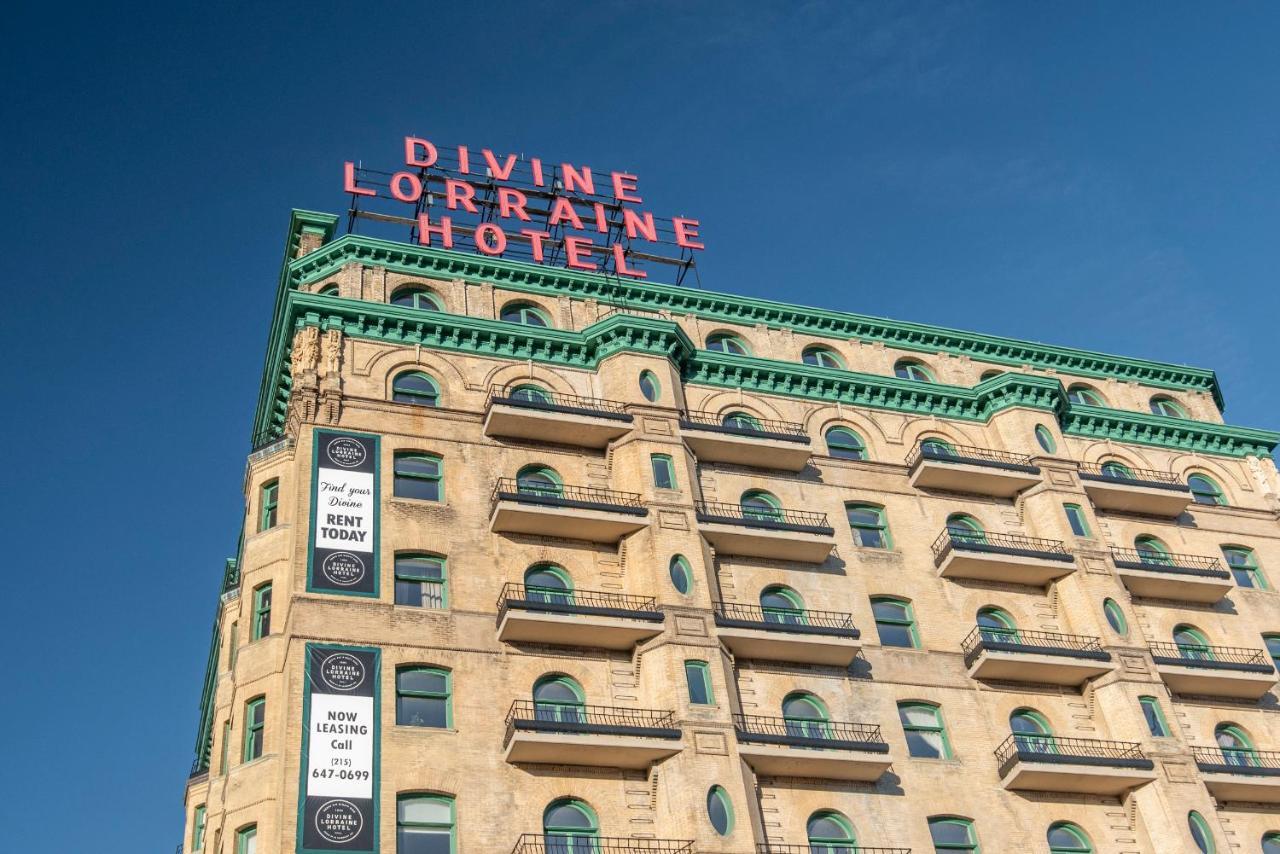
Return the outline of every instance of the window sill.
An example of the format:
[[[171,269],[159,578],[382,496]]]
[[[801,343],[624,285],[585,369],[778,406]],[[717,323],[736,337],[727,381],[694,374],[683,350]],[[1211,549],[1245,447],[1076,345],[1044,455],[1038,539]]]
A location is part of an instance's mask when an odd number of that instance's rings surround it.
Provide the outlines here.
[[[435,727],[396,723],[392,725],[394,731],[411,732],[415,732],[431,734],[457,734],[459,730],[455,727]]]

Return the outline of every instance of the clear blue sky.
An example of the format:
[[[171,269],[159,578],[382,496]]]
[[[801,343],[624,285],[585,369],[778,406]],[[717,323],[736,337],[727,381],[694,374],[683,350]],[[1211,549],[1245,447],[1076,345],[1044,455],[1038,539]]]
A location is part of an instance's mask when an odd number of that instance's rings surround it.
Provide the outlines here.
[[[1280,428],[1275,368],[1280,206],[1280,5],[1184,3],[830,3],[310,4],[181,4],[183,8],[27,3],[7,14],[0,52],[6,84],[0,114],[5,282],[3,387],[6,675],[0,707],[5,759],[0,795],[8,851],[170,852],[179,839],[181,789],[191,757],[200,684],[223,559],[236,547],[244,461],[288,209],[340,210],[339,165],[348,157],[392,165],[403,134],[635,170],[655,209],[700,217],[708,246],[701,269],[705,287],[1217,368],[1233,423]]]

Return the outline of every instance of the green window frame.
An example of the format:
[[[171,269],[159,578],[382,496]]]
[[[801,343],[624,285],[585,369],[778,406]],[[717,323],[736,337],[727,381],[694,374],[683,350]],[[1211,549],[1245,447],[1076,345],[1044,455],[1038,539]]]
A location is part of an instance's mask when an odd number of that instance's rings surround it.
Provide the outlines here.
[[[1117,460],[1109,460],[1101,463],[1100,470],[1103,475],[1114,480],[1123,480],[1127,481],[1135,479],[1132,469],[1126,464]]]
[[[447,561],[445,557],[427,553],[399,553],[394,556],[394,604],[431,609],[443,609],[448,607],[447,580]]]
[[[985,607],[978,611],[976,620],[980,636],[985,641],[996,643],[1020,643],[1020,638],[1016,624],[1012,616],[1002,609],[995,607]]]
[[[856,833],[852,824],[846,816],[836,810],[819,810],[812,814],[806,822],[806,834],[809,854],[854,854],[857,850]]]
[[[560,497],[563,493],[563,482],[558,472],[546,466],[534,464],[521,468],[516,474],[517,493],[546,497]]]
[[[429,408],[439,407],[440,391],[438,383],[430,376],[424,372],[415,370],[403,371],[395,377],[392,384],[392,401]]]
[[[278,521],[279,485],[279,479],[272,479],[262,484],[259,497],[259,531],[264,531],[275,527]]]
[[[952,759],[953,755],[951,746],[940,706],[924,702],[903,702],[898,704],[898,713],[908,748],[909,755],[918,758],[941,759]]]
[[[1050,724],[1043,714],[1033,709],[1023,707],[1015,710],[1009,716],[1010,729],[1014,737],[1014,741],[1019,751],[1041,754],[1058,753],[1055,737]]]
[[[535,718],[541,720],[569,723],[582,723],[586,721],[585,703],[586,695],[580,684],[570,677],[562,675],[547,675],[535,681],[532,692]]]
[[[416,500],[439,502],[444,500],[444,483],[443,460],[439,455],[416,451],[396,452],[393,458],[393,493],[395,497]]]
[[[850,525],[856,545],[867,548],[892,549],[892,538],[885,510],[882,506],[863,503],[846,503],[846,516]]]
[[[812,345],[802,350],[802,364],[832,369],[845,369],[844,360],[831,348],[820,345]]]
[[[1192,494],[1194,503],[1206,506],[1224,506],[1228,504],[1223,490],[1215,480],[1207,475],[1200,473],[1195,473],[1188,476],[1188,486]]]
[[[1079,826],[1069,822],[1057,822],[1049,826],[1046,836],[1049,847],[1050,854],[1093,854],[1094,849],[1088,836]]]
[[[783,517],[783,511],[782,506],[778,499],[769,492],[761,490],[747,490],[740,498],[739,505],[745,519],[752,519],[766,521],[781,521]]]
[[[231,743],[232,727],[232,723],[229,718],[223,722],[222,737],[220,748],[219,774],[224,776],[227,772],[229,767],[229,748]]]
[[[1280,832],[1275,831],[1271,831],[1264,834],[1261,840],[1261,850],[1262,854],[1280,854]]]
[[[192,823],[191,851],[198,851],[203,849],[206,829],[207,810],[205,804],[200,804],[195,807],[193,812]]]
[[[1091,530],[1081,505],[1072,503],[1064,503],[1063,508],[1071,530],[1074,535],[1078,537],[1092,537]]]
[[[1149,404],[1150,413],[1159,416],[1173,417],[1185,419],[1189,417],[1185,408],[1178,402],[1167,396],[1158,396],[1151,397]]]
[[[1222,546],[1221,550],[1225,561],[1238,587],[1268,590],[1269,586],[1260,568],[1253,550],[1242,546]]]
[[[1171,734],[1167,722],[1157,698],[1152,696],[1139,696],[1140,709],[1148,727],[1149,732],[1152,737],[1167,737]]]
[[[941,853],[959,851],[977,854],[980,850],[974,822],[963,818],[951,816],[932,816],[927,819],[930,834],[935,853]]]
[[[263,695],[246,701],[244,709],[244,730],[242,742],[242,762],[252,761],[260,757],[264,751],[265,731],[265,713],[266,699]]]
[[[669,575],[673,586],[681,595],[688,595],[691,591],[693,582],[692,575],[692,570],[687,560],[684,556],[677,554],[672,557],[669,563]]]
[[[673,490],[678,489],[672,456],[665,454],[651,454],[650,459],[655,488]]]
[[[639,376],[638,382],[640,391],[645,400],[649,402],[657,402],[661,396],[661,383],[657,376],[651,371],[647,370],[642,370]]]
[[[256,825],[250,825],[239,829],[236,833],[235,854],[257,854],[257,830]]]
[[[708,662],[699,660],[684,660],[684,669],[689,702],[694,705],[715,705],[713,689]]]
[[[1195,627],[1185,624],[1178,624],[1172,632],[1173,641],[1179,651],[1180,657],[1185,659],[1202,660],[1213,660],[1214,656],[1206,635]]]
[[[1172,561],[1167,546],[1159,539],[1150,535],[1140,535],[1135,538],[1134,545],[1142,563],[1157,565],[1171,565]]]
[[[427,287],[419,285],[407,285],[394,289],[388,304],[422,310],[443,311],[443,306],[438,296]]]
[[[954,446],[947,440],[937,437],[929,437],[920,442],[921,454],[927,458],[946,460],[957,456]]]
[[[547,562],[542,562],[530,566],[524,573],[525,597],[529,601],[560,605],[572,605],[574,601],[574,587],[572,577],[563,567]]]
[[[1037,424],[1034,429],[1033,433],[1036,440],[1041,449],[1047,453],[1056,453],[1057,449],[1057,444],[1051,431],[1044,424]]]
[[[808,621],[802,598],[796,591],[784,585],[769,585],[760,592],[760,603],[765,622],[795,625],[805,625]]]
[[[340,292],[339,284],[334,283],[330,283],[323,286],[316,291],[316,294],[326,296],[338,296]]]
[[[724,414],[721,419],[722,426],[741,431],[754,432],[760,432],[762,429],[760,421],[757,417],[749,413],[738,410],[734,410]]]
[[[551,404],[553,400],[552,395],[547,389],[537,384],[525,383],[515,387],[508,393],[511,399],[534,403]]]
[[[707,810],[708,820],[717,834],[722,837],[727,836],[733,831],[735,819],[732,801],[727,792],[722,786],[716,784],[709,788],[707,795]]]
[[[1280,671],[1280,634],[1267,633],[1262,635],[1267,651],[1272,660],[1275,667]]]
[[[781,709],[786,734],[792,737],[812,739],[831,739],[833,735],[829,711],[820,698],[808,691],[794,691],[785,696],[781,705]]]
[[[1215,726],[1215,741],[1222,755],[1224,764],[1240,767],[1259,767],[1261,763],[1252,739],[1243,728],[1235,724],[1226,723]]]
[[[934,383],[935,379],[930,369],[920,361],[907,359],[901,359],[896,362],[893,369],[895,377],[919,382]]]
[[[873,617],[881,645],[904,648],[920,648],[920,642],[912,605],[909,600],[895,597],[871,597]]]
[[[438,850],[439,837],[447,837],[450,852],[456,851],[456,840],[455,836],[456,814],[454,798],[447,795],[428,793],[403,793],[397,795],[396,853],[403,854],[425,850]]]
[[[1106,400],[1096,389],[1084,384],[1074,384],[1068,388],[1067,396],[1070,403],[1103,407],[1107,406]]]
[[[825,435],[829,456],[834,458],[854,460],[867,460],[866,445],[862,438],[850,428],[842,426],[837,426],[829,429]]]
[[[543,812],[543,831],[546,843],[546,850],[558,854],[596,854],[600,850],[597,842],[599,826],[598,818],[589,805],[579,799],[563,798],[550,802]]]
[[[947,532],[952,541],[981,544],[986,542],[986,533],[982,524],[972,516],[962,513],[955,513],[948,516],[946,523]]]
[[[1104,615],[1112,630],[1122,637],[1127,637],[1128,631],[1127,621],[1122,610],[1116,601],[1110,598],[1105,598],[1103,604]]]
[[[253,605],[251,641],[256,641],[268,636],[270,632],[272,597],[272,584],[268,581],[254,589],[253,596]]]
[[[750,349],[743,338],[732,333],[724,332],[717,332],[708,336],[706,340],[706,350],[744,356],[750,355]]]
[[[550,317],[543,309],[531,303],[525,302],[513,302],[506,305],[500,310],[499,319],[506,322],[538,327],[551,327]]]
[[[1188,813],[1187,819],[1189,831],[1197,850],[1203,854],[1216,854],[1216,844],[1207,822],[1199,812],[1193,810]]]
[[[447,669],[433,666],[409,665],[396,668],[396,725],[440,729],[451,729],[453,725],[452,712],[452,673]]]

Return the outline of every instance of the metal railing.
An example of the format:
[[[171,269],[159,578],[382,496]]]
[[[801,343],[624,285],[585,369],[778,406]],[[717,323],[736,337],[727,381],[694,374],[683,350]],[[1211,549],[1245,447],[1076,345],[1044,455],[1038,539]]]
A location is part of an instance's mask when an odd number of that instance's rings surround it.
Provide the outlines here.
[[[712,601],[717,626],[732,626],[756,628],[785,632],[833,635],[858,638],[860,633],[853,623],[851,614],[807,609],[786,610],[778,609],[766,609],[760,606]]]
[[[570,508],[604,510],[635,515],[646,515],[648,511],[639,493],[621,492],[600,488],[562,485],[550,486],[520,484],[516,478],[499,478],[491,495],[491,506],[500,501],[514,501],[518,503]]]
[[[802,424],[788,421],[752,418],[751,423],[736,421],[726,424],[723,415],[705,411],[682,411],[680,415],[680,426],[685,429],[710,430],[749,437],[778,439],[786,441],[809,442],[809,437]]]
[[[717,502],[695,501],[696,519],[701,522],[734,524],[750,527],[817,533],[832,536],[835,530],[829,525],[826,513],[777,509],[767,510],[753,507],[748,509],[739,504]]]
[[[919,443],[906,458],[906,464],[910,469],[923,460],[981,465],[1031,473],[1038,473],[1040,469],[1033,464],[1030,456],[1016,454],[972,446],[952,445],[945,448],[935,444]]]
[[[690,840],[671,840],[644,838],[604,837],[574,837],[538,834],[524,834],[519,837],[511,854],[632,854],[636,852],[661,852],[665,854],[692,854],[694,842]]]
[[[971,666],[983,651],[1000,651],[1102,660],[1110,660],[1110,655],[1103,649],[1099,638],[1044,631],[1027,631],[1019,629],[997,629],[977,626],[962,642],[965,667]]]
[[[1112,547],[1110,551],[1117,568],[1124,568],[1226,579],[1230,578],[1230,572],[1223,568],[1217,557],[1211,557],[1170,553],[1157,555],[1133,549]]]
[[[1263,652],[1256,649],[1194,644],[1181,644],[1166,642],[1152,643],[1149,648],[1155,663],[1162,664],[1214,669],[1244,670],[1265,673],[1275,672],[1273,664]]]
[[[1180,480],[1178,476],[1169,472],[1132,468],[1128,468],[1128,474],[1103,470],[1103,464],[1091,463],[1079,463],[1079,474],[1082,479],[1112,483],[1178,490],[1189,491],[1188,485]]]
[[[520,583],[505,583],[502,588],[497,604],[498,618],[499,623],[509,608],[557,613],[596,614],[608,616],[623,616],[660,622],[664,618],[654,598],[600,591],[579,589],[563,590],[535,586],[531,588]]]
[[[738,740],[744,742],[755,742],[804,746],[824,746],[830,748],[888,753],[888,745],[884,742],[879,725],[808,719],[792,719],[781,717],[751,715],[735,713],[733,717]]]
[[[966,529],[947,527],[932,544],[935,565],[940,565],[951,550],[1002,554],[1068,562],[1074,560],[1074,556],[1068,551],[1062,541],[1018,535],[987,532],[980,533]]]
[[[1147,757],[1138,743],[1019,733],[1012,734],[994,751],[1000,776],[1005,775],[1019,760],[1077,765],[1090,765],[1152,769],[1154,763]]]
[[[657,738],[677,739],[681,736],[672,711],[592,705],[575,705],[540,703],[530,700],[516,700],[512,704],[505,718],[506,730],[504,745],[508,744],[517,730],[582,734],[617,735],[621,734],[647,736]]]
[[[835,842],[808,844],[810,843],[799,844],[767,843],[757,843],[756,854],[819,854],[878,854],[911,854],[911,848],[881,847],[867,847],[852,843],[846,844]]]
[[[1210,773],[1222,773],[1263,776],[1280,776],[1280,751],[1265,751],[1248,748],[1226,748],[1219,746],[1210,747],[1196,746],[1192,750],[1199,770]]]
[[[486,407],[499,404],[532,409],[572,413],[630,421],[633,417],[625,411],[623,403],[604,399],[566,394],[539,389],[535,392],[527,392],[495,385],[490,387]]]

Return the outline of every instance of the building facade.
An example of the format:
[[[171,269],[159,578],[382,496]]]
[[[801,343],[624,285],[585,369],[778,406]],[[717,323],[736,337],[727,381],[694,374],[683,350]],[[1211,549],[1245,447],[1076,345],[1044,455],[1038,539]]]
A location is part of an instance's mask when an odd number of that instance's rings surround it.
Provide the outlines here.
[[[204,684],[195,765],[186,787],[183,852],[270,854],[307,851],[452,852],[853,852],[1280,852],[1280,719],[1273,659],[1280,657],[1280,513],[1273,432],[1226,425],[1212,371],[683,288],[629,281],[351,235],[335,237],[336,216],[293,213],[244,483],[246,519],[237,557],[227,563]]]

